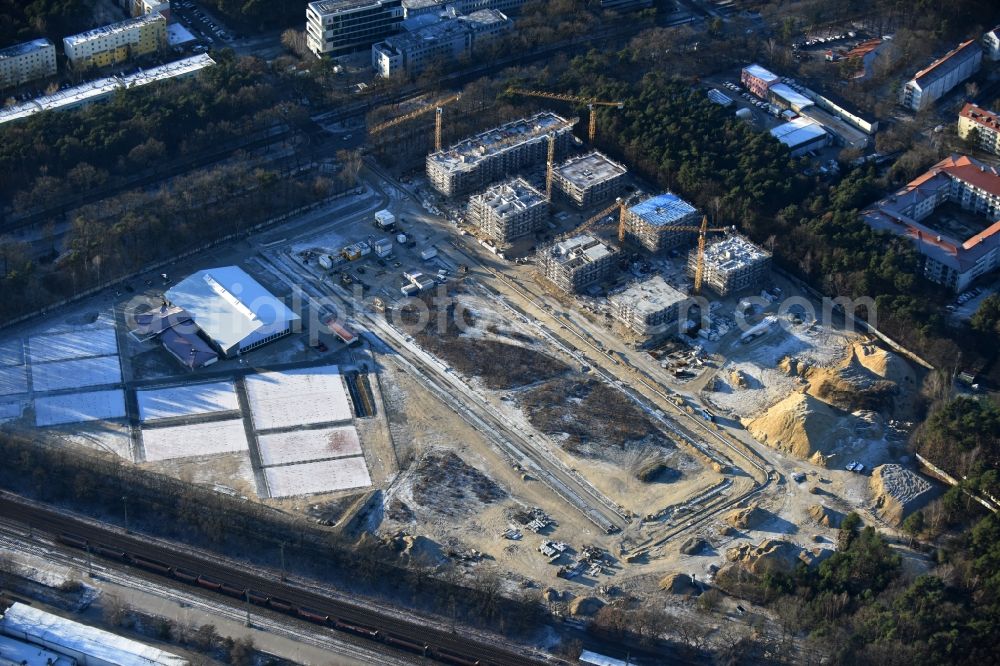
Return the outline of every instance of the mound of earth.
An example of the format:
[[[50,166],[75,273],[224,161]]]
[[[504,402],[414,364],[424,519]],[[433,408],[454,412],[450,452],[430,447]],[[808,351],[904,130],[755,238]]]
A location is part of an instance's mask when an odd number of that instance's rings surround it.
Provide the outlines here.
[[[837,511],[821,505],[817,504],[810,507],[809,512],[810,517],[818,524],[826,527],[835,528],[839,528],[844,515]]]
[[[915,384],[915,375],[911,367],[904,359],[897,355],[872,344],[858,342],[853,345],[853,355],[859,364],[875,375],[899,385]]]
[[[507,497],[506,491],[494,481],[478,470],[468,464],[453,452],[432,451],[426,454],[416,465],[412,490],[412,498],[416,504],[446,515],[454,515],[459,513],[476,511],[479,505],[497,502]]]
[[[801,377],[806,375],[810,368],[808,364],[794,357],[786,356],[779,361],[778,368],[791,377]]]
[[[746,426],[754,438],[776,449],[823,465],[823,455],[831,453],[839,440],[844,434],[841,425],[841,415],[835,409],[818,399],[805,393],[793,393],[773,406]]]
[[[673,572],[664,576],[659,583],[659,588],[672,594],[687,595],[694,593],[695,589],[693,585],[692,580],[688,574]]]
[[[727,514],[723,520],[729,525],[734,528],[741,529],[754,529],[768,518],[767,512],[754,505],[735,510]]]
[[[597,597],[577,597],[569,603],[568,609],[571,614],[577,616],[587,616],[592,615],[602,608],[606,604]]]
[[[869,487],[872,494],[876,512],[882,519],[898,527],[908,515],[921,508],[932,498],[933,490],[931,483],[914,472],[898,464],[886,464],[875,468],[869,481]]]
[[[710,545],[703,539],[696,537],[691,537],[686,540],[683,543],[680,547],[680,553],[688,555],[696,555]]]
[[[730,374],[730,382],[732,386],[744,389],[749,387],[749,381],[745,373],[738,369],[733,369]]]
[[[390,537],[388,545],[399,553],[400,559],[410,563],[429,565],[437,565],[445,562],[446,558],[439,544],[423,535],[413,536],[401,532]]]
[[[799,561],[800,547],[791,542],[775,539],[766,539],[756,546],[749,543],[744,543],[728,550],[726,554],[727,560],[740,566],[751,573],[758,574],[769,572],[791,572]]]
[[[835,552],[831,549],[815,547],[810,549],[803,549],[799,554],[799,559],[810,568],[817,566],[823,561],[829,557]]]

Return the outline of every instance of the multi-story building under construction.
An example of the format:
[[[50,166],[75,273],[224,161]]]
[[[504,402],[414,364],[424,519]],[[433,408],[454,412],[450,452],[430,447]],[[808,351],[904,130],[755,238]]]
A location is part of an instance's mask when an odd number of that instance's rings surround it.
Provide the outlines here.
[[[626,238],[654,253],[665,251],[691,241],[695,235],[689,231],[679,231],[669,228],[677,226],[697,226],[700,221],[698,211],[688,203],[673,193],[668,192],[645,200],[627,209],[624,228]]]
[[[624,291],[609,298],[612,315],[638,336],[650,337],[669,332],[677,324],[682,304],[688,300],[687,295],[670,285],[661,276],[655,276],[644,281],[636,283]]]
[[[496,242],[504,244],[543,228],[548,214],[549,205],[545,195],[533,187],[520,176],[512,180],[490,187],[485,191],[470,198],[468,210],[468,219]]]
[[[583,155],[573,157],[553,169],[553,190],[562,199],[584,210],[611,200],[623,191],[627,170],[624,166],[613,161],[598,151],[593,151]]]
[[[582,234],[551,245],[542,251],[542,267],[545,277],[562,290],[568,292],[581,292],[587,288],[606,279],[613,273],[616,259],[615,251],[590,234]]]
[[[771,264],[771,254],[741,236],[734,234],[706,246],[704,253],[703,283],[721,296],[757,287],[767,278]],[[698,259],[697,248],[690,251],[687,269],[688,275],[695,276]]]
[[[567,120],[551,112],[541,112],[533,116],[513,121],[463,140],[446,149],[429,154],[426,159],[426,169],[429,181],[435,189],[446,196],[453,196],[485,188],[489,184],[510,176],[525,167],[546,162],[548,152],[548,138],[551,133],[555,136],[556,155],[566,152],[572,141],[571,128],[576,119]]]

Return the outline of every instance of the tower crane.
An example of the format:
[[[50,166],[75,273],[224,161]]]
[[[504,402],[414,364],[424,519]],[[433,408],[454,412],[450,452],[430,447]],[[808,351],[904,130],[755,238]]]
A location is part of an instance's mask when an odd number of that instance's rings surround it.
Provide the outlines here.
[[[695,296],[700,294],[704,276],[704,257],[707,234],[718,232],[727,233],[734,227],[708,227],[708,217],[704,215],[700,226],[686,225],[673,225],[660,228],[672,231],[693,232],[698,234],[697,253],[697,259],[692,292]],[[619,243],[624,243],[628,205],[631,201],[619,197],[615,202],[592,217],[575,229],[559,236],[560,240],[569,236],[584,233],[594,226],[607,216],[618,210],[618,237]]]
[[[614,107],[624,109],[624,101],[607,101],[571,95],[524,89],[512,87],[505,92],[512,95],[516,94],[540,98],[584,104],[588,107],[589,115],[588,140],[592,144],[596,136],[597,129],[595,107],[601,106]]]
[[[442,129],[443,107],[459,99],[461,94],[455,94],[444,98],[434,103],[378,124],[369,129],[369,134],[373,135],[412,119],[425,114],[433,110],[435,113],[435,151],[440,151],[442,148]]]

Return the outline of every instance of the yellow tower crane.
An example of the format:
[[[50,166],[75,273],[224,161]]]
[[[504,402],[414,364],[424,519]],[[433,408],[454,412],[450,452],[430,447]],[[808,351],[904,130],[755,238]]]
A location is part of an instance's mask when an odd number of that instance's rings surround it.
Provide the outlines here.
[[[618,197],[615,202],[590,218],[578,227],[564,233],[557,238],[560,240],[570,236],[584,233],[589,230],[600,222],[607,216],[618,210],[619,216],[618,223],[621,236],[621,231],[624,227],[624,223],[627,207],[626,208],[627,200]]]
[[[583,104],[587,105],[589,112],[588,141],[592,144],[596,136],[597,129],[595,107],[600,106],[615,107],[619,109],[624,109],[624,102],[620,101],[606,101],[572,95],[546,92],[511,87],[507,89],[507,93],[541,98]]]
[[[412,119],[423,115],[433,110],[435,113],[435,151],[440,151],[442,148],[442,129],[443,107],[459,99],[461,94],[455,94],[437,101],[436,103],[425,106],[418,109],[386,121],[369,128],[369,134],[373,135]]]

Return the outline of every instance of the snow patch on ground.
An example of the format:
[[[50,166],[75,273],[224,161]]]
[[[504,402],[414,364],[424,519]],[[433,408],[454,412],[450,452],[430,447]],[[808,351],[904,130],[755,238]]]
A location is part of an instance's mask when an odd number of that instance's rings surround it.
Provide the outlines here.
[[[353,416],[338,366],[332,365],[258,374],[245,377],[245,383],[255,426],[258,431],[311,424],[351,421]]]
[[[136,391],[141,421],[226,411],[238,411],[240,407],[233,383],[229,381],[195,384],[157,389]]]
[[[35,392],[121,383],[121,371],[118,356],[104,356],[99,357],[36,364],[32,365],[32,385]]]
[[[28,392],[28,383],[26,366],[22,365],[15,365],[13,366],[0,366],[0,396],[13,395],[20,394]]]
[[[242,419],[227,420],[160,428],[146,428],[141,431],[146,461],[151,462],[171,459],[236,452],[248,450],[248,446],[244,424]]]
[[[120,390],[108,390],[39,397],[35,401],[36,427],[88,421],[122,418],[126,415],[124,392]]]
[[[114,355],[118,353],[116,335],[113,328],[99,328],[52,335],[42,335],[34,336],[29,339],[30,359],[32,363],[37,363],[100,356]]]
[[[364,458],[356,457],[300,464],[265,468],[264,472],[271,496],[275,498],[288,497],[366,487],[372,484]]]
[[[362,451],[357,431],[353,426],[310,430],[301,430],[279,433],[260,435],[258,439],[262,464],[266,466],[313,461],[331,458],[360,455]]]

